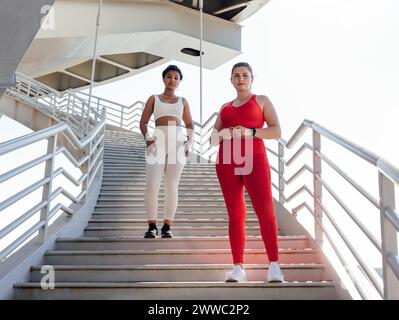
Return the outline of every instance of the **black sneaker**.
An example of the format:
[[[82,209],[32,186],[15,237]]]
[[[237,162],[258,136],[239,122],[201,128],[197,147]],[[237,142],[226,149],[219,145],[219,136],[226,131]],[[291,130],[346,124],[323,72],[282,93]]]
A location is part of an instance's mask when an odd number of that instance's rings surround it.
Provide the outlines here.
[[[173,236],[172,232],[170,230],[170,226],[166,224],[165,223],[161,230],[161,238],[172,238]]]
[[[157,227],[153,224],[150,224],[147,232],[145,233],[144,238],[156,238],[157,234],[158,236],[158,231]]]

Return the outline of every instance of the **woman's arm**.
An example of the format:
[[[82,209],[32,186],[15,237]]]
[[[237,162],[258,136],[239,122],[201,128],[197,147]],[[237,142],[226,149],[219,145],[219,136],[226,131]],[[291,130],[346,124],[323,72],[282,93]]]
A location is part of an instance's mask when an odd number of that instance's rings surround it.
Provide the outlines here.
[[[267,139],[279,139],[281,136],[281,129],[277,114],[273,105],[269,99],[265,95],[261,95],[256,97],[258,103],[263,109],[263,115],[264,119],[267,124],[266,128],[257,129],[254,137],[251,128],[245,128],[240,126],[233,128],[233,133],[235,137],[251,138],[256,137],[254,138]]]
[[[188,141],[187,141],[190,145],[193,141],[194,132],[194,128],[191,114],[189,105],[186,99],[183,98],[183,103],[184,107],[183,114],[183,120],[185,124],[187,137],[188,137]]]
[[[221,108],[219,112],[211,135],[209,140],[211,147],[218,145],[224,139],[231,139],[232,135],[232,128],[227,128],[223,129],[223,125],[220,117],[221,111],[222,111],[224,107],[228,105],[228,102],[221,107]]]
[[[154,96],[150,96],[147,101],[144,108],[140,121],[140,129],[143,136],[146,141],[148,146],[154,142],[153,139],[151,142],[151,138],[148,131],[148,124],[152,115],[153,112],[155,99]]]

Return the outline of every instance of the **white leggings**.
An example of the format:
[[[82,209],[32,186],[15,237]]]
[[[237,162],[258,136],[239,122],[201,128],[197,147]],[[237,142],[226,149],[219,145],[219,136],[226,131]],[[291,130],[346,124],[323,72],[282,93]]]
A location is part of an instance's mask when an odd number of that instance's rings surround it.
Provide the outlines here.
[[[158,195],[163,175],[165,172],[164,187],[165,198],[164,203],[164,220],[173,220],[176,212],[178,201],[178,185],[186,160],[184,149],[185,136],[182,127],[166,126],[155,128],[153,135],[156,141],[147,148],[146,157],[146,194],[145,199],[147,216],[148,220],[156,220],[158,208]]]

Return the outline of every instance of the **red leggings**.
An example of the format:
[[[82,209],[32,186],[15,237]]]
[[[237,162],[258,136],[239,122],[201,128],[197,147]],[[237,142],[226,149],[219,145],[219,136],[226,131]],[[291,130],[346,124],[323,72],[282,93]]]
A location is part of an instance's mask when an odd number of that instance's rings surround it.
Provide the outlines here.
[[[245,240],[245,232],[246,210],[244,194],[244,186],[249,194],[254,209],[259,221],[261,234],[265,246],[269,261],[270,262],[278,261],[279,258],[278,253],[277,224],[274,212],[274,208],[272,195],[270,169],[263,143],[262,146],[255,148],[252,156],[253,162],[253,169],[248,175],[236,175],[234,171],[238,166],[233,163],[229,164],[224,164],[219,159],[216,165],[216,171],[225,201],[229,218],[229,236],[234,265],[243,263],[243,259]]]

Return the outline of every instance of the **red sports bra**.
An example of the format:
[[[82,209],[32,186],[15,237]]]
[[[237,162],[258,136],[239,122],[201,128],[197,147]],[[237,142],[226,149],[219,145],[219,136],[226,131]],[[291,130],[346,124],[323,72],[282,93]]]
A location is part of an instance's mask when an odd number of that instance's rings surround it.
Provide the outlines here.
[[[222,110],[220,115],[222,123],[223,128],[235,127],[239,125],[248,128],[262,128],[264,124],[264,118],[262,109],[259,105],[256,100],[256,95],[254,94],[247,102],[240,106],[234,107],[231,102],[226,106]]]

